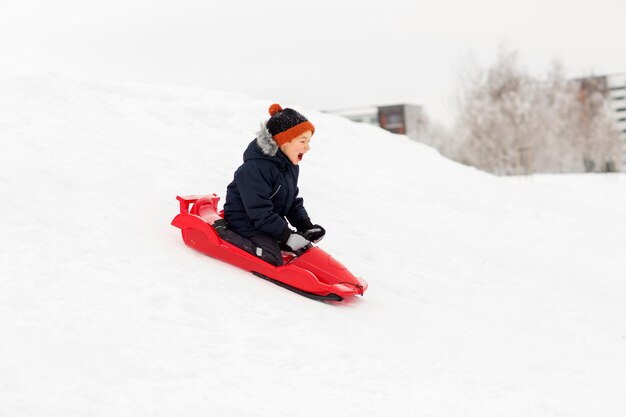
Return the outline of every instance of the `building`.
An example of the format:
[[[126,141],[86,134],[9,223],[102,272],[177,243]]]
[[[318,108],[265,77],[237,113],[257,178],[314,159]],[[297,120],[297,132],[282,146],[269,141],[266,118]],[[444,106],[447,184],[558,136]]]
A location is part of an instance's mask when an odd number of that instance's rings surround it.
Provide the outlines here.
[[[616,75],[610,75],[606,76],[606,82],[608,90],[608,97],[615,121],[621,133],[623,141],[623,150],[622,165],[623,169],[626,168],[626,74],[620,74]]]
[[[424,114],[421,106],[406,104],[397,104],[399,105],[376,106],[327,111],[327,113],[339,115],[347,118],[353,121],[375,125],[394,133],[407,135],[409,138],[417,140],[424,125]]]
[[[422,108],[419,106],[404,104],[394,105],[378,107],[378,122],[381,127],[393,133],[402,134],[406,135],[412,139],[417,140],[425,122]]]

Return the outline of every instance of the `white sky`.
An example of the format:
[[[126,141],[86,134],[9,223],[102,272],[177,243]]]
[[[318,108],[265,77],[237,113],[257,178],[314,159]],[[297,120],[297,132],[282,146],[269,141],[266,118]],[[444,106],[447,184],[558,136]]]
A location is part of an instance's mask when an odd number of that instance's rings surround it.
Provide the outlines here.
[[[133,0],[90,1],[86,0],[0,0],[0,69],[11,71],[49,70],[116,80],[182,84],[243,93],[253,97],[322,110],[357,106],[403,102],[423,105],[435,119],[444,119],[451,107],[451,97],[461,70],[471,58],[483,65],[491,63],[501,43],[519,50],[522,63],[535,73],[543,73],[555,58],[561,60],[570,76],[625,72],[624,29],[626,25],[626,3],[622,0],[597,0],[593,2],[576,0],[523,0],[514,2],[493,0],[443,0],[426,2],[402,0],[369,1],[323,0],[210,1],[194,0],[161,1]]]

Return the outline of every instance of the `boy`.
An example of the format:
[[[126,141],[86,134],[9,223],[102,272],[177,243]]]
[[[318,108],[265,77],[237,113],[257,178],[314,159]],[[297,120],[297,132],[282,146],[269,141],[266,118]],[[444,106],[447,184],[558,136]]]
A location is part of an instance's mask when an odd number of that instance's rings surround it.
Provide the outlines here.
[[[235,172],[233,181],[228,185],[224,210],[225,221],[214,225],[222,238],[274,265],[279,266],[283,264],[281,249],[297,252],[305,248],[309,243],[321,240],[325,234],[324,227],[312,224],[303,204],[303,199],[298,196],[298,187],[299,163],[310,149],[310,141],[315,129],[312,123],[295,110],[274,104],[269,107],[270,117],[244,152],[244,162]],[[289,226],[286,220],[298,230],[294,232]]]

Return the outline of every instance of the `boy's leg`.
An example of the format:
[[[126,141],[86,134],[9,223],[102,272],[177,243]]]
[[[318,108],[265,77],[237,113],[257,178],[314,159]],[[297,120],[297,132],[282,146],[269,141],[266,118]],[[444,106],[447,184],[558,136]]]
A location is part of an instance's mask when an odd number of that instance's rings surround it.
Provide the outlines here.
[[[229,229],[226,221],[222,219],[214,222],[213,226],[223,240],[227,241],[273,265],[280,266],[284,264],[280,248],[277,241],[270,237],[261,235],[254,236],[248,239],[241,236],[235,232]]]
[[[276,266],[280,266],[284,263],[281,252],[278,242],[274,239],[268,236],[260,235],[250,237],[250,241],[255,245],[255,255],[259,257],[269,263]]]

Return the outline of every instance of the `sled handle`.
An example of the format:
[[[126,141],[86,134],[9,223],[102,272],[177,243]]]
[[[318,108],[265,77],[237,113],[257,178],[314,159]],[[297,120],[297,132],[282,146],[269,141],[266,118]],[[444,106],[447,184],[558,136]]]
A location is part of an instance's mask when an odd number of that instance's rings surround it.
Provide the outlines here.
[[[214,193],[210,195],[195,195],[177,196],[176,198],[180,204],[180,214],[189,214],[189,206],[194,203],[200,199],[205,197],[209,197],[213,199],[216,204],[218,200],[219,202],[219,197]]]

